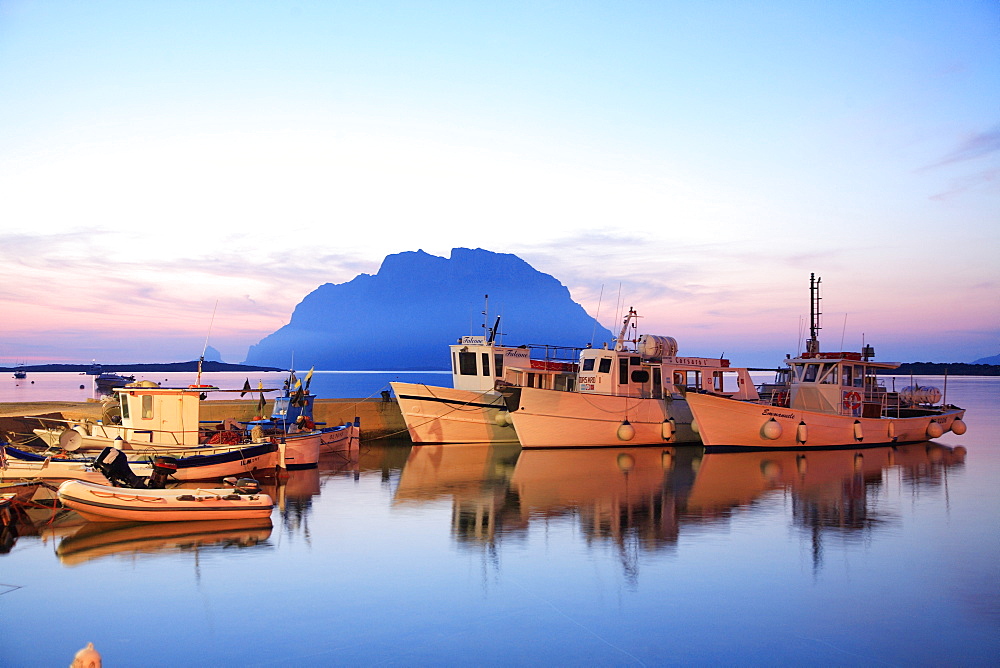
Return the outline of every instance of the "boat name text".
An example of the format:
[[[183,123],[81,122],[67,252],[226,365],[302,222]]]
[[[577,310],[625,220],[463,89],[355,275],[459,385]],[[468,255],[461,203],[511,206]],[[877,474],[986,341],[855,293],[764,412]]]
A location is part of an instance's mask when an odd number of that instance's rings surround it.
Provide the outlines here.
[[[795,413],[781,413],[773,411],[769,409],[764,409],[761,414],[765,416],[779,417],[791,419],[795,418]]]

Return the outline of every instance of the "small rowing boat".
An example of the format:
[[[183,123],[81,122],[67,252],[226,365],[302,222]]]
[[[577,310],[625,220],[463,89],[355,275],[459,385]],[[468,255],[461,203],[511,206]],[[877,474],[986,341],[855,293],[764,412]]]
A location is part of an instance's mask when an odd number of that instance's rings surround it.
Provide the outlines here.
[[[127,521],[138,522],[160,522],[205,520],[269,518],[274,504],[270,496],[262,493],[256,481],[239,481],[234,488],[218,489],[128,489],[73,480],[67,480],[58,487],[58,497],[63,505],[74,510],[86,519],[98,522]]]

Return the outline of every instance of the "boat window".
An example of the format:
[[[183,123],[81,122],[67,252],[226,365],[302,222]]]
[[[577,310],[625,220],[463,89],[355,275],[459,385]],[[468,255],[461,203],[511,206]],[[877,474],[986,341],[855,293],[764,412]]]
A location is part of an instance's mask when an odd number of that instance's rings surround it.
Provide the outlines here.
[[[489,353],[484,352],[482,355],[482,362],[483,366],[482,371],[482,375],[486,376],[490,376],[490,358]]]
[[[153,395],[143,395],[141,398],[141,419],[152,419],[153,415]]]
[[[629,379],[628,368],[629,362],[627,358],[619,358],[619,375],[618,384],[628,384]]]
[[[843,364],[841,371],[841,384],[848,387],[853,386],[853,366],[848,364]]]
[[[129,403],[128,398],[123,394],[119,395],[121,411],[123,420],[127,420],[130,418],[129,409]]]
[[[805,365],[805,371],[802,379],[804,383],[805,382],[815,382],[816,380],[819,368],[819,364],[812,363]]]
[[[607,357],[605,358],[601,358],[599,365],[598,372],[601,373],[609,373],[611,368],[611,358]]]
[[[864,383],[864,365],[854,365],[854,387],[863,387]]]
[[[650,377],[649,371],[645,369],[638,369],[631,372],[631,381],[634,383],[645,383],[649,381]]]
[[[497,353],[494,356],[494,367],[496,377],[502,377],[503,373],[503,354]]]
[[[641,363],[641,358],[639,357],[630,357],[629,360],[629,364],[632,366],[639,366]]]
[[[837,365],[834,363],[825,363],[821,368],[820,381],[821,383],[830,384],[838,384],[837,369]]]
[[[452,355],[452,371],[453,375],[457,373],[457,368],[456,355],[454,352]]]
[[[531,372],[530,371],[527,375],[527,381],[526,386],[529,387],[534,387],[535,385],[535,374]]]
[[[662,396],[662,386],[661,371],[660,367],[654,367],[652,370],[653,392],[653,398],[659,398]]]
[[[459,371],[460,375],[476,375],[476,358],[475,353],[467,352],[459,352]]]
[[[595,358],[585,358],[583,361],[583,371],[593,371],[595,363]]]

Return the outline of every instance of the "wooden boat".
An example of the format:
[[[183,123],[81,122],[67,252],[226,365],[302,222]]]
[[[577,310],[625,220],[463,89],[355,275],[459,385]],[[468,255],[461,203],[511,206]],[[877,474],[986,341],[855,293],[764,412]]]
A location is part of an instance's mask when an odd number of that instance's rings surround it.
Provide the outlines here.
[[[258,491],[247,493],[239,486],[223,489],[128,489],[68,479],[58,487],[58,497],[63,505],[74,510],[88,520],[99,522],[123,521],[140,522],[160,522],[233,519],[249,519],[269,517],[274,504],[271,497]]]
[[[950,431],[958,435],[965,433],[964,409],[941,403],[941,392],[935,387],[909,386],[898,392],[887,390],[876,375],[877,370],[887,371],[898,367],[899,363],[871,361],[875,351],[866,344],[861,352],[821,352],[818,334],[820,328],[819,279],[810,275],[811,310],[810,335],[805,352],[784,362],[789,369],[780,371],[775,383],[761,388],[763,397],[742,400],[713,393],[689,393],[687,397],[703,444],[710,449],[744,449],[751,448],[784,449],[860,447],[919,442],[937,438]]]
[[[281,463],[280,445],[269,442],[253,445],[212,448],[206,447],[187,450],[172,451],[169,456],[129,451],[129,465],[149,476],[149,469],[158,461],[168,459],[171,467],[170,478],[177,481],[216,480],[231,476],[273,476]],[[70,456],[48,453],[38,453],[7,446],[6,451],[9,461],[30,463],[37,466],[48,459],[51,466],[54,461],[57,468],[65,463],[93,468],[94,457]],[[65,476],[97,482],[104,482],[103,478]]]
[[[498,386],[505,400],[508,412],[504,417],[511,420],[523,448],[611,447],[695,443],[699,440],[691,425],[692,417],[683,394],[689,390],[710,390],[738,399],[756,399],[757,393],[747,369],[731,367],[727,359],[677,356],[677,342],[673,337],[631,334],[639,315],[630,308],[612,348],[585,349],[580,352],[578,371],[563,387],[554,386],[549,378],[530,371],[512,370],[506,386]]]
[[[575,362],[561,357],[578,354],[579,349],[550,346],[522,346],[514,347],[499,345],[495,339],[499,324],[499,317],[487,336],[462,336],[457,344],[450,346],[452,365],[452,388],[424,384],[395,382],[389,383],[414,444],[517,444],[518,436],[511,421],[507,419],[507,405],[495,385],[514,369],[521,369],[532,378],[546,376],[553,386],[565,387],[576,371]],[[531,359],[535,352],[543,352],[542,359]]]
[[[30,460],[16,458],[12,454],[15,449],[0,443],[0,481],[68,480],[72,479],[104,484],[108,482],[106,477],[94,467],[93,461],[77,461],[48,457]],[[150,476],[154,469],[149,465],[136,465],[134,473],[139,476]]]
[[[99,450],[111,446],[124,450],[184,457],[193,456],[193,449],[220,448],[228,451],[270,444],[283,447],[284,455],[281,465],[290,468],[307,468],[317,466],[321,450],[357,447],[360,426],[320,427],[312,421],[312,403],[315,397],[307,392],[308,385],[292,389],[286,383],[285,396],[276,398],[275,409],[270,418],[241,423],[235,420],[227,420],[222,423],[203,423],[200,419],[200,401],[208,392],[261,392],[278,390],[251,390],[248,386],[241,390],[222,390],[216,387],[197,384],[182,388],[161,387],[147,380],[115,389],[121,413],[96,422],[67,422],[60,428],[42,428],[33,431],[46,443],[70,451]],[[295,410],[289,412],[288,407],[293,404]],[[202,454],[218,454],[205,450]]]

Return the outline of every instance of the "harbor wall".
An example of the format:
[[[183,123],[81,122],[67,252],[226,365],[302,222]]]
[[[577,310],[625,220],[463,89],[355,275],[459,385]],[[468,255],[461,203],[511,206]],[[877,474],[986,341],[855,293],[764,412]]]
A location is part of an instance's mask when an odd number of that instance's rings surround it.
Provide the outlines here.
[[[316,399],[314,403],[314,419],[329,426],[335,426],[360,419],[362,441],[385,439],[410,441],[407,431],[397,402],[378,399]],[[0,403],[0,439],[5,434],[31,434],[31,429],[38,427],[38,421],[26,416],[42,416],[54,419],[71,420],[91,419],[95,421],[102,418],[102,404],[98,402],[32,402],[28,403]],[[257,416],[257,402],[252,400],[204,400],[201,405],[201,420],[220,421],[230,417],[244,422]],[[268,402],[263,412],[269,416],[274,402]]]

